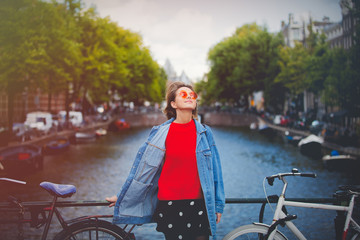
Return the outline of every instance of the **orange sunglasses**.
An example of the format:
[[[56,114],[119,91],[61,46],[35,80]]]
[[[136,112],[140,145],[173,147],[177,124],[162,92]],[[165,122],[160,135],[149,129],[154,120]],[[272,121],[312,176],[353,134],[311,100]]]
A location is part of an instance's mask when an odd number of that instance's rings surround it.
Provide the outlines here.
[[[182,90],[179,92],[179,96],[183,98],[184,99],[186,99],[188,96],[188,92],[184,90]],[[190,92],[190,94],[189,94],[191,98],[191,99],[196,100],[198,96],[195,92]]]

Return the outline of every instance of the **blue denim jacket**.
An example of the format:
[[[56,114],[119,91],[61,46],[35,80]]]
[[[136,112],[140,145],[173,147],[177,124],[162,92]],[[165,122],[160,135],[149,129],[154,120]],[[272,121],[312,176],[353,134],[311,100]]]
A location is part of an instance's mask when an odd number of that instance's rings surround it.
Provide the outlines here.
[[[118,224],[124,223],[129,224],[141,224],[153,222],[152,217],[158,202],[157,196],[158,186],[158,180],[160,176],[165,155],[165,142],[170,125],[174,120],[173,118],[160,125],[153,127],[147,140],[140,148],[137,154],[129,175],[118,195],[117,201],[115,205],[113,223]],[[212,132],[208,126],[204,126],[195,120],[197,133],[196,156],[199,175],[208,215],[212,235],[215,237],[216,227],[216,213],[222,213],[225,205],[225,198],[221,167],[218,150],[215,145]]]

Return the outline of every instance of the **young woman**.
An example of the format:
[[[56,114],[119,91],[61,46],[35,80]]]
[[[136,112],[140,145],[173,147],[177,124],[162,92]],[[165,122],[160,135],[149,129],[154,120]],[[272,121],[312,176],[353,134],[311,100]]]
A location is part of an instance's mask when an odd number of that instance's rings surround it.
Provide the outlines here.
[[[168,86],[166,97],[167,105],[164,112],[169,120],[158,126],[153,127],[147,140],[139,150],[132,168],[128,177],[119,194],[110,198],[105,199],[110,202],[110,207],[115,206],[113,223],[118,224],[122,223],[133,224],[141,224],[156,221],[158,231],[163,232],[167,240],[179,239],[206,240],[211,234],[215,239],[216,225],[220,220],[225,204],[225,199],[220,160],[211,129],[197,122],[197,95],[191,85],[187,85],[181,82],[174,82]]]

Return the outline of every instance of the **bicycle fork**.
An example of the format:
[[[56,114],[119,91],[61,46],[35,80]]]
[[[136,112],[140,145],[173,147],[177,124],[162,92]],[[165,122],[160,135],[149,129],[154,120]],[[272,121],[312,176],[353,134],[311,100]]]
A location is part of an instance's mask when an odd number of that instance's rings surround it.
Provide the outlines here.
[[[343,233],[342,240],[345,240],[348,232],[351,218],[353,210],[355,199],[355,195],[352,195],[349,205],[347,213],[347,216],[345,221]]]
[[[295,219],[298,217],[295,215],[286,215],[283,211],[282,209],[285,204],[285,195],[286,189],[288,184],[285,178],[281,177],[280,179],[283,181],[284,185],[280,196],[278,200],[277,205],[272,222],[271,227],[270,225],[269,230],[265,238],[267,240],[267,239],[272,240],[275,234],[277,229],[277,225],[282,224],[286,224],[287,227],[297,236],[299,240],[306,240],[305,236],[300,232],[300,230],[290,221]]]

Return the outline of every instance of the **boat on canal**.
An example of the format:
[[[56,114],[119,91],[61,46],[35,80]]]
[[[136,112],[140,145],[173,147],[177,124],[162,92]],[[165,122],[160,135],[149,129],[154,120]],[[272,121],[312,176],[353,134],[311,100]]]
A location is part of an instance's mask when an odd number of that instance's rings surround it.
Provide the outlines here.
[[[42,148],[32,144],[23,145],[8,147],[0,151],[0,175],[7,174],[16,173],[21,170],[41,170],[43,167],[43,161]]]
[[[97,137],[105,136],[107,134],[107,130],[103,128],[100,128],[96,130],[95,133]]]
[[[130,124],[129,123],[124,120],[126,119],[116,119],[116,120],[112,122],[109,126],[109,130],[112,131],[120,131],[125,130],[130,128]]]
[[[304,155],[314,159],[321,159],[322,155],[322,145],[324,142],[324,140],[322,138],[312,134],[307,137],[300,140],[298,144],[299,149],[300,147],[300,152]]]
[[[44,148],[44,152],[47,154],[53,154],[60,153],[67,150],[69,148],[70,144],[70,142],[68,138],[64,137],[59,137],[45,144]]]
[[[267,136],[273,136],[275,133],[275,131],[267,124],[263,121],[259,121],[258,127],[258,131],[259,133],[264,135]]]
[[[358,168],[360,165],[360,159],[357,158],[357,157],[350,155],[339,154],[336,150],[333,150],[330,155],[326,155],[322,157],[323,164],[328,168],[331,169],[343,169]]]
[[[94,132],[76,132],[75,135],[75,142],[78,143],[82,143],[91,142],[96,140],[96,133]]]

